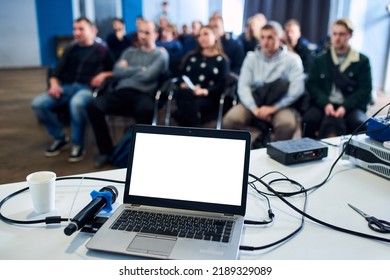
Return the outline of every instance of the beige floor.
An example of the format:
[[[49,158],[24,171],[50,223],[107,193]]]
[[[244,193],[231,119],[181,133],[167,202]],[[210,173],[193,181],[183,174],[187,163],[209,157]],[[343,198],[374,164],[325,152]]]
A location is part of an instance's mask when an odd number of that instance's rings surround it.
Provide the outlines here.
[[[76,163],[68,163],[67,159],[68,153],[66,152],[54,158],[47,158],[43,156],[43,152],[51,141],[47,135],[42,125],[39,125],[30,107],[31,100],[38,94],[46,89],[46,69],[40,68],[32,69],[0,69],[0,184],[23,181],[29,173],[40,170],[50,170],[56,172],[58,176],[62,176],[97,171],[93,166],[92,160],[96,153],[93,134],[90,130],[87,132],[88,142],[89,144],[86,157],[82,162]],[[385,104],[390,102],[390,93],[386,95],[382,92],[378,92],[377,103],[369,109],[370,114]],[[117,133],[121,134],[121,130],[116,129]],[[109,169],[114,167],[108,167],[104,169]],[[387,112],[388,107],[383,112]],[[118,139],[121,135],[116,135]]]

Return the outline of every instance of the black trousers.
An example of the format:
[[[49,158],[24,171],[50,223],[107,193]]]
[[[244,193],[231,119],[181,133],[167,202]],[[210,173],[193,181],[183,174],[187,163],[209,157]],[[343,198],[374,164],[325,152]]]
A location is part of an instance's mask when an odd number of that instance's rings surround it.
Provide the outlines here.
[[[105,155],[110,155],[114,149],[111,137],[105,116],[109,115],[130,116],[135,118],[136,123],[143,124],[151,124],[153,118],[154,100],[152,94],[142,92],[130,88],[126,88],[111,92],[92,100],[88,106],[88,114],[96,139],[96,141],[100,154]]]
[[[177,111],[174,115],[175,119],[178,121],[179,125],[184,126],[196,127],[201,125],[206,122],[216,118],[218,114],[218,110],[219,100],[217,100],[208,96],[203,96],[199,97],[194,95],[192,90],[183,89],[176,92]]]
[[[346,112],[345,116],[341,119],[337,119],[330,117],[325,117],[324,110],[316,106],[311,106],[304,114],[302,117],[302,131],[304,137],[309,137],[314,139],[319,138],[323,138],[327,137],[327,134],[335,134],[339,136],[343,134],[351,134],[361,125],[367,120],[367,116],[362,110],[356,109],[350,110]],[[364,131],[366,127],[364,126],[358,131]]]

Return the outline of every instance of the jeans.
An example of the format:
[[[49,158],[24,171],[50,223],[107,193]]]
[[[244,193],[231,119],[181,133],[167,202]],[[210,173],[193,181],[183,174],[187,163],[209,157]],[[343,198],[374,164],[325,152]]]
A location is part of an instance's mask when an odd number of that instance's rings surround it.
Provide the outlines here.
[[[71,138],[73,144],[83,146],[84,142],[85,127],[88,120],[87,107],[92,98],[92,91],[88,86],[75,83],[73,84],[69,84],[63,85],[63,92],[58,99],[45,92],[33,99],[31,106],[36,115],[38,120],[45,126],[49,134],[56,140],[64,140],[66,136],[63,125],[59,119],[55,111],[57,108],[68,105],[70,114]]]

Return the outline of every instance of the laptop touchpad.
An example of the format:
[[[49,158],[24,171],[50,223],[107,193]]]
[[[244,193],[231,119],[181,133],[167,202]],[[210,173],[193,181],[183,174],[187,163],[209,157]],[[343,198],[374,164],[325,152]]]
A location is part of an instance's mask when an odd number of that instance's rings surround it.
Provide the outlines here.
[[[137,235],[133,240],[127,249],[128,251],[132,251],[148,253],[169,256],[176,242],[176,239],[168,238],[164,238],[153,236]]]

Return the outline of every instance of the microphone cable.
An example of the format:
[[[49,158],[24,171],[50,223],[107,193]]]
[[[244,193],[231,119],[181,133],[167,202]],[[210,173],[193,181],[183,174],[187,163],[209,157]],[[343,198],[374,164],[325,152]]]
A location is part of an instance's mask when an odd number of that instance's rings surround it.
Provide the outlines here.
[[[41,223],[50,224],[58,224],[62,222],[68,222],[70,218],[64,218],[60,216],[49,216],[43,219],[29,220],[18,220],[9,218],[3,215],[1,211],[2,208],[5,203],[12,198],[28,190],[30,187],[26,187],[14,192],[10,194],[0,201],[0,220],[6,223],[13,224],[37,224]],[[86,179],[91,180],[102,181],[121,184],[123,184],[126,182],[122,181],[109,179],[92,177],[81,177],[74,176],[70,177],[60,177],[56,179],[56,181],[67,180],[82,180]]]

